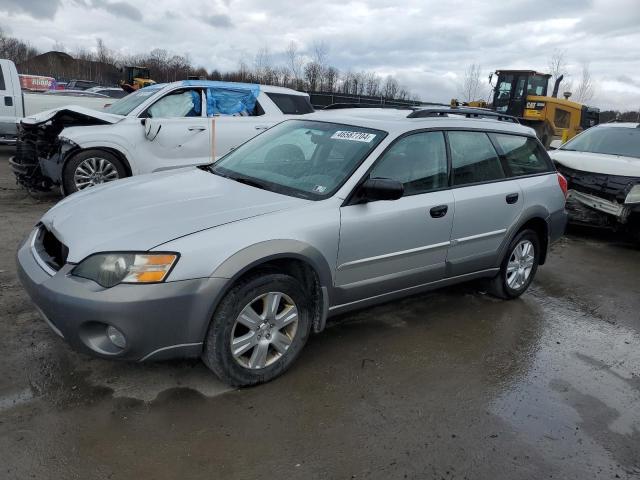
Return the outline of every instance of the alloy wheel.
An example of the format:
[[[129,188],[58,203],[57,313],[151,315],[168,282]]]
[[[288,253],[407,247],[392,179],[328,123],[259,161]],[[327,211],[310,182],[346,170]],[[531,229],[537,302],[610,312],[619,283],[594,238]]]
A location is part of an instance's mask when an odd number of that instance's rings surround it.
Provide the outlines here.
[[[119,175],[115,165],[103,158],[95,157],[91,157],[82,161],[76,168],[74,174],[74,182],[77,190],[82,190],[86,188],[119,179]]]
[[[230,346],[233,357],[241,366],[251,369],[260,369],[270,366],[284,355],[291,345],[297,331],[299,318],[298,309],[292,299],[282,292],[268,292],[257,297],[244,307],[236,319],[232,330]]]
[[[506,278],[507,284],[511,289],[518,290],[522,288],[527,283],[532,271],[535,259],[535,248],[532,242],[528,240],[521,240],[515,247],[510,255],[506,270]]]

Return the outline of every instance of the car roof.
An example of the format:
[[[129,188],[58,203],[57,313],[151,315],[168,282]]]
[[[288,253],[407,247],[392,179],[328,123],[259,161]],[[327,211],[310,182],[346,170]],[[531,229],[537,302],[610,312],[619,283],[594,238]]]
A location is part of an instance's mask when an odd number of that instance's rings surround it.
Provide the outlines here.
[[[386,131],[392,134],[401,134],[407,131],[431,128],[468,128],[486,130],[503,131],[507,133],[517,133],[530,136],[535,136],[535,131],[531,128],[520,124],[489,117],[481,118],[468,118],[462,114],[449,113],[449,109],[443,107],[443,116],[428,116],[413,118],[407,118],[414,111],[424,110],[419,107],[415,107],[411,109],[396,108],[360,108],[333,110],[322,110],[300,117],[305,119],[339,123]],[[428,110],[440,110],[429,107]]]
[[[304,96],[308,96],[308,93],[301,92],[285,87],[237,82],[232,82],[209,80],[183,80],[175,82],[154,84],[143,88],[149,88],[151,87],[161,89],[159,88],[182,86],[218,87],[231,85],[235,85],[241,88],[248,88],[252,86],[258,86],[261,91],[269,93],[281,93],[291,95]]]
[[[609,122],[611,123],[606,123],[600,124],[595,127],[599,128],[640,128],[640,123],[632,122]]]

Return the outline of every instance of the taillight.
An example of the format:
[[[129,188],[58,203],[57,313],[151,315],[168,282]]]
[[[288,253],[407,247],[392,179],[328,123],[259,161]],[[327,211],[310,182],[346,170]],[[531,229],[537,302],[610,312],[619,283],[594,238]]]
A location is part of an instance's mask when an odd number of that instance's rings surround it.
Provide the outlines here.
[[[558,173],[557,174],[558,182],[561,189],[566,199],[567,196],[568,188],[568,183],[566,179],[562,174]]]

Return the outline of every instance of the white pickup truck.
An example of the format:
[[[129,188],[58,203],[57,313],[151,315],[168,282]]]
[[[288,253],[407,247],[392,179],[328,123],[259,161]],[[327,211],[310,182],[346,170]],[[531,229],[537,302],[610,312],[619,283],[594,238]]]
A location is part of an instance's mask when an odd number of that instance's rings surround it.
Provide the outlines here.
[[[16,142],[17,123],[21,118],[39,113],[48,110],[72,104],[88,108],[101,110],[108,104],[113,103],[112,99],[95,95],[73,95],[62,92],[54,94],[27,92],[22,91],[18,73],[12,60],[0,59],[0,143],[11,144]]]
[[[251,84],[197,80],[187,80],[171,83],[148,86],[121,99],[101,111],[78,107],[66,107],[25,118],[20,123],[17,155],[10,161],[19,182],[31,189],[47,189],[54,185],[60,185],[64,195],[98,184],[129,176],[188,166],[211,163],[224,154],[277,123],[289,118],[313,112],[308,94],[286,88]]]

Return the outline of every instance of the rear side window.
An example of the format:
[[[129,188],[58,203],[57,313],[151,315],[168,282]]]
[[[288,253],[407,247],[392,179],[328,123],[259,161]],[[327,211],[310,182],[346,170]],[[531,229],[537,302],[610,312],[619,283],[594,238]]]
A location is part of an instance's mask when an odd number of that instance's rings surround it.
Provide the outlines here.
[[[4,72],[2,67],[0,64],[0,90],[4,90],[6,89],[5,85],[4,76]]]
[[[314,110],[310,103],[309,98],[305,95],[291,95],[280,93],[275,93],[265,92],[267,96],[271,99],[282,112],[284,114],[303,114],[312,113]]]
[[[550,167],[538,142],[532,138],[514,135],[498,134],[492,134],[492,137],[498,145],[502,152],[503,160],[506,164],[512,176],[530,175],[549,171]]]
[[[374,167],[370,174],[370,178],[387,178],[397,180],[403,183],[405,196],[419,194],[446,187],[448,182],[447,175],[447,158],[443,132],[423,132],[404,137],[397,141],[384,155]]]
[[[486,182],[506,178],[498,156],[491,142],[486,134],[481,132],[450,131],[448,135],[451,153],[453,176],[453,185],[457,186],[482,182]]]

